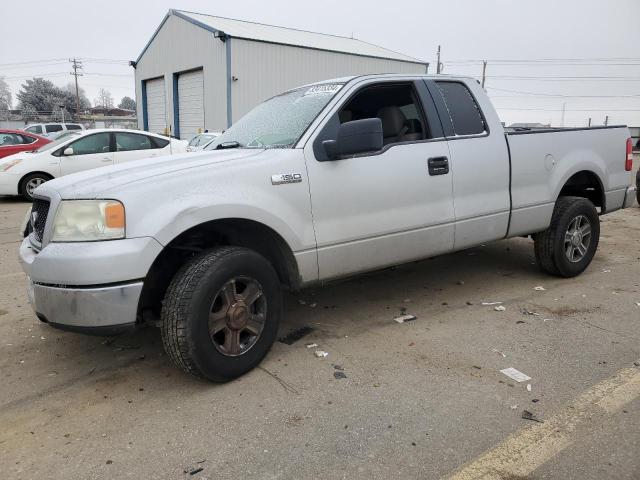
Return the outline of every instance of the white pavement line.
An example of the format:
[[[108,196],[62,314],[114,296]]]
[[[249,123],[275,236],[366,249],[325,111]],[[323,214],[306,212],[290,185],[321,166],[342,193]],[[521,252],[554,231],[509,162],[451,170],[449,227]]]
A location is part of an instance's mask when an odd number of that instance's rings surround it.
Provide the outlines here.
[[[480,456],[449,477],[449,480],[501,480],[507,478],[518,478],[525,477],[573,443],[576,431],[580,427],[584,427],[595,418],[615,413],[628,403],[640,396],[640,368],[628,368],[619,371],[612,377],[592,387],[543,423],[526,428],[512,435],[496,447]]]

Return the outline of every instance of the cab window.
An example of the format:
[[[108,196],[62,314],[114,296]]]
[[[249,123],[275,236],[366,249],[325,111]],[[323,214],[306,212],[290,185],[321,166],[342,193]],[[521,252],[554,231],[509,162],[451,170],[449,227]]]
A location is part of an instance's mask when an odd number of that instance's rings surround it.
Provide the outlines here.
[[[430,138],[428,128],[412,84],[382,84],[362,88],[338,113],[340,123],[356,120],[371,118],[381,118],[383,130],[384,145],[421,140]]]
[[[64,130],[63,129],[62,125],[56,124],[47,124],[49,125],[45,125],[46,132],[49,133],[56,132]]]
[[[25,131],[32,133],[38,134],[42,134],[42,126],[40,125],[36,125],[28,128]]]

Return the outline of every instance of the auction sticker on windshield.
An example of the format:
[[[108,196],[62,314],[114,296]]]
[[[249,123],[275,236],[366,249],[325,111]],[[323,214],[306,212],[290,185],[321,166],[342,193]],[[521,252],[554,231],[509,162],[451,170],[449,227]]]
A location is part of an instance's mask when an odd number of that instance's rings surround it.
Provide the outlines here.
[[[323,84],[321,85],[315,85],[310,87],[304,94],[304,96],[310,95],[325,94],[333,94],[339,91],[343,84]]]

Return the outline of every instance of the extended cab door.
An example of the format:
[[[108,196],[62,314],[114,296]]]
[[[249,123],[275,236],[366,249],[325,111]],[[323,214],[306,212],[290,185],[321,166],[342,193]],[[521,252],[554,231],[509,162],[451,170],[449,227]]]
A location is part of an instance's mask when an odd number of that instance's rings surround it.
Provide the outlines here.
[[[453,247],[454,219],[451,175],[448,168],[449,151],[433,103],[423,82],[397,81],[382,82],[378,81],[364,81],[353,86],[305,148],[305,157],[309,179],[314,226],[316,235],[320,279],[327,279],[401,263],[448,251]],[[328,160],[322,142],[335,136],[340,124],[349,121],[375,117],[382,120],[384,143],[383,149],[336,160]]]
[[[427,80],[426,83],[436,104],[449,145],[452,175],[456,225],[455,230],[455,249],[461,249],[504,237],[507,232],[511,207],[509,182],[510,176],[509,154],[506,139],[498,118],[485,93],[477,82],[465,82],[458,80]]]
[[[65,175],[104,166],[113,165],[113,154],[111,146],[111,133],[107,132],[101,132],[99,133],[85,135],[63,147],[60,156],[60,165],[61,175]],[[64,151],[69,148],[73,149],[73,155],[65,155]]]

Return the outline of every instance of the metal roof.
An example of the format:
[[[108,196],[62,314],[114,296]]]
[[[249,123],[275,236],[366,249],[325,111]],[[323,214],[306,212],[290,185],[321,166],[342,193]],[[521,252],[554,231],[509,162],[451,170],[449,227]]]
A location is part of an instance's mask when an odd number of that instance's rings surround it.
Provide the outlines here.
[[[363,56],[417,63],[426,65],[427,63],[419,59],[353,38],[319,33],[228,18],[180,10],[170,9],[167,16],[174,15],[213,32],[223,32],[231,37],[264,42],[358,55]]]

